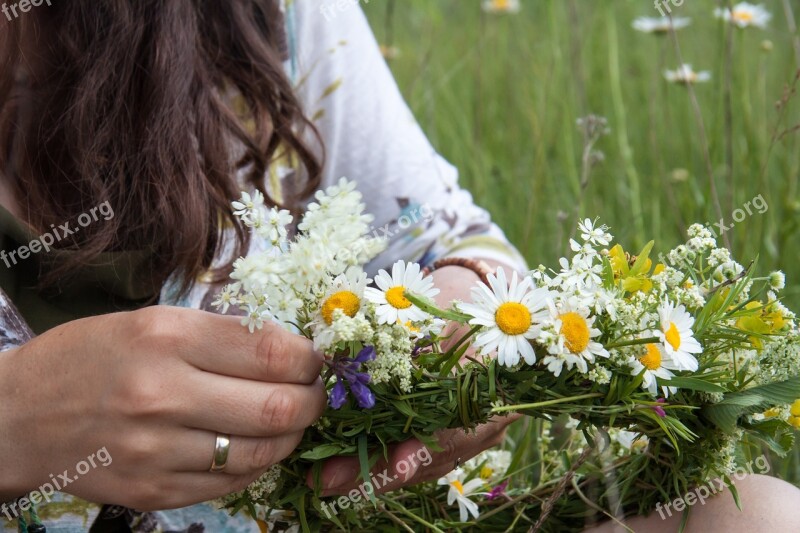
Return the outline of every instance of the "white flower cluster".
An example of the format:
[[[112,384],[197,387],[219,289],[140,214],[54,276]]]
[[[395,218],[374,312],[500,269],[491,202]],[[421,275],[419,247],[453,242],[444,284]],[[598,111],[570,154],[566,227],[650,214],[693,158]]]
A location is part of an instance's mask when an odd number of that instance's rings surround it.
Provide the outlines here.
[[[255,502],[265,500],[269,494],[273,492],[276,488],[282,472],[280,464],[276,464],[271,467],[255,481],[242,491],[230,494],[217,499],[214,503],[221,509],[225,508],[245,496],[251,501]]]
[[[361,195],[355,189],[355,184],[342,178],[338,184],[316,193],[316,201],[309,204],[305,215],[298,227],[299,233],[293,240],[287,241],[292,218],[288,211],[265,207],[263,195],[257,191],[252,196],[245,192],[239,201],[233,202],[234,214],[259,237],[268,243],[267,249],[258,249],[235,262],[232,278],[237,281],[224,289],[216,302],[225,313],[229,305],[238,306],[245,314],[244,324],[251,329],[260,328],[265,320],[275,320],[286,325],[303,321],[303,314],[337,278],[351,267],[362,265],[385,248],[384,240],[367,236],[372,217],[363,213],[364,207]]]
[[[317,193],[297,227],[297,234],[289,241],[291,217],[287,211],[266,208],[261,193],[243,193],[241,199],[232,204],[236,216],[268,245],[235,262],[232,277],[235,282],[225,287],[214,303],[225,313],[231,305],[237,307],[245,314],[242,323],[252,331],[262,328],[265,321],[273,320],[291,329],[296,329],[312,338],[316,347],[334,355],[348,342],[376,348],[376,357],[365,363],[373,383],[386,382],[395,377],[403,390],[411,390],[412,356],[416,339],[440,332],[444,322],[425,313],[405,297],[405,290],[430,299],[437,294],[430,277],[422,275],[419,265],[397,262],[390,274],[382,270],[375,280],[377,288],[367,287],[372,281],[363,270],[363,266],[385,248],[385,241],[368,235],[372,216],[365,214],[361,194],[355,190],[355,183],[342,179],[337,184]]]

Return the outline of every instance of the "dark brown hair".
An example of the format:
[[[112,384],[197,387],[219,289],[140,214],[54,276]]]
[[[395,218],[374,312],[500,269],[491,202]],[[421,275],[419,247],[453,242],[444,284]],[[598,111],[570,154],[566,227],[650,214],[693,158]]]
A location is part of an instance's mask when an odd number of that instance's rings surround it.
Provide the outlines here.
[[[62,223],[108,200],[114,210],[114,219],[82,228],[68,246],[80,248],[75,257],[42,277],[43,287],[74,272],[103,251],[148,249],[153,252],[150,274],[158,285],[175,271],[184,274],[185,290],[198,274],[206,270],[223,245],[219,228],[233,224],[237,257],[249,245],[246,231],[231,214],[230,201],[239,195],[235,177],[238,169],[273,202],[263,184],[265,172],[275,158],[290,154],[303,164],[296,196],[284,203],[297,202],[318,187],[321,163],[309,142],[319,140],[315,129],[305,117],[283,69],[283,17],[275,0],[53,0],[52,7],[43,5],[21,16],[0,33],[0,172],[10,179],[28,222],[36,229]],[[237,112],[227,96],[233,92],[243,103],[244,113]]]

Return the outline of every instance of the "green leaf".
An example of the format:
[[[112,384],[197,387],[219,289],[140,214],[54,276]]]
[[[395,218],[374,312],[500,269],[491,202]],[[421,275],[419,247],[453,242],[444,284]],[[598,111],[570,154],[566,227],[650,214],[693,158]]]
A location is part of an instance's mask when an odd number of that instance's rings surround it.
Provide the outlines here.
[[[665,386],[678,387],[678,389],[699,391],[713,393],[723,393],[727,392],[724,388],[717,384],[709,382],[703,379],[692,377],[682,377],[674,376],[671,380],[667,381],[663,380],[659,380],[659,384]]]
[[[796,377],[783,381],[764,385],[739,392],[727,394],[721,402],[704,406],[703,415],[710,421],[722,429],[729,432],[735,429],[738,419],[743,415],[755,413],[773,406],[790,404],[800,397],[800,377]]]
[[[628,276],[633,277],[638,276],[645,273],[644,271],[647,265],[649,259],[649,255],[654,245],[654,241],[650,240],[652,241],[648,242],[639,254],[630,271]]]
[[[365,483],[370,480],[370,467],[368,447],[368,436],[363,434],[358,437],[358,454],[362,479]],[[376,504],[376,499],[373,491],[370,491],[370,499],[371,503]]]
[[[446,320],[455,321],[461,323],[466,323],[473,318],[472,316],[462,313],[454,309],[446,310],[439,308],[433,300],[423,296],[415,294],[406,290],[403,295],[421,310],[429,314]]]
[[[317,446],[311,450],[302,453],[300,457],[304,459],[315,460],[319,460],[323,459],[344,453],[351,453],[356,449],[353,447],[346,448],[337,444],[323,444],[318,446]]]

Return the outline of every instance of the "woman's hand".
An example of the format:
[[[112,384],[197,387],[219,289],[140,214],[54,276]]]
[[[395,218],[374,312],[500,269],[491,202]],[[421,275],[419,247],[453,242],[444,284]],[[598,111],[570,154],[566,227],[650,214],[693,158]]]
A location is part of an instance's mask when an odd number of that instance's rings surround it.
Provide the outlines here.
[[[308,340],[270,324],[250,335],[237,319],[194,310],[157,306],[133,312],[112,314],[79,320],[57,327],[19,348],[0,354],[0,470],[0,501],[19,496],[46,483],[66,484],[63,472],[70,481],[62,490],[88,500],[146,510],[182,507],[240,490],[294,450],[306,428],[321,415],[327,398],[319,376],[323,360]],[[233,435],[225,471],[209,473],[217,433]],[[104,448],[109,459],[76,477],[77,464]]]
[[[500,444],[504,437],[506,427],[520,415],[497,416],[490,422],[478,427],[475,433],[470,434],[460,429],[445,430],[438,433],[437,439],[442,452],[431,453],[416,438],[391,447],[389,462],[379,461],[373,471],[376,492],[385,492],[409,485],[440,478],[467,460],[484,450]],[[470,289],[480,282],[480,276],[468,269],[456,266],[447,266],[433,272],[435,286],[441,290],[435,301],[442,307],[449,307],[453,300],[470,301]],[[327,461],[322,470],[321,482],[324,495],[346,494],[360,485],[364,481],[356,481],[360,472],[359,460],[354,457],[336,457]],[[457,340],[470,329],[451,322],[443,334],[452,335],[452,339]],[[308,484],[313,487],[313,481],[309,473]]]

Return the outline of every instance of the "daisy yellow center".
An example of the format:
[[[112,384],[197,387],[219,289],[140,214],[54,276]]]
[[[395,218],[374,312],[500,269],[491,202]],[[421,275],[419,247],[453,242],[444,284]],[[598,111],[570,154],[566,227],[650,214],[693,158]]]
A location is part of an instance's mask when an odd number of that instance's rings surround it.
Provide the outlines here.
[[[463,486],[460,480],[454,480],[450,483],[452,487],[454,487],[459,493],[459,494],[463,495]]]
[[[655,344],[648,344],[646,347],[646,352],[643,356],[639,358],[640,363],[647,369],[653,371],[659,369],[661,366],[661,354],[658,348]]]
[[[677,351],[680,347],[681,343],[681,339],[680,334],[677,327],[674,322],[670,322],[670,326],[665,332],[665,338],[667,342],[671,345],[673,349]]]
[[[341,309],[345,315],[352,317],[358,312],[360,305],[360,300],[357,295],[349,291],[339,291],[327,298],[323,304],[321,313],[323,318],[328,325],[331,325],[333,321],[333,314],[336,309]]]
[[[530,328],[531,322],[531,314],[527,307],[517,302],[507,302],[500,305],[495,313],[495,321],[502,332],[508,335],[519,335],[524,333]]]
[[[753,14],[748,11],[737,10],[732,13],[732,17],[734,21],[741,22],[745,23],[753,21]]]
[[[564,337],[566,346],[572,353],[579,353],[583,351],[588,347],[590,340],[590,331],[586,320],[579,314],[575,312],[568,312],[559,317],[562,322],[561,333]]]
[[[411,301],[404,296],[405,286],[395,286],[386,291],[386,301],[393,307],[399,309],[406,309],[412,305]]]
[[[484,480],[488,479],[493,475],[494,471],[491,467],[485,465],[481,468],[480,473],[480,478]]]
[[[499,9],[506,9],[510,8],[510,1],[508,0],[494,0],[493,5],[494,8]]]
[[[416,333],[420,333],[420,328],[413,325],[411,321],[410,320],[405,322],[405,323],[401,322],[398,318],[397,323],[398,324],[405,326],[409,331]]]

